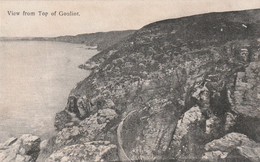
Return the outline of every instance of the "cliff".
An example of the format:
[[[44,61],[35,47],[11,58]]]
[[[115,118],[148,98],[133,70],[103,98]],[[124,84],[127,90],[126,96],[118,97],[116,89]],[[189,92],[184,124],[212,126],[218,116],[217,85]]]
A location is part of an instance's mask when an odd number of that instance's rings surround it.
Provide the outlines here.
[[[260,10],[219,13],[214,13],[161,21],[150,24],[137,31],[127,39],[101,52],[88,61],[85,65],[90,67],[92,71],[89,77],[79,83],[76,88],[71,91],[71,95],[74,99],[69,99],[67,108],[62,112],[57,114],[55,124],[59,132],[56,138],[56,143],[67,146],[73,144],[96,140],[101,141],[109,141],[117,146],[119,160],[165,160],[169,159],[186,160],[202,160],[209,161],[243,159],[254,161],[259,161],[260,107],[259,57],[260,51]],[[70,113],[80,117],[79,121],[74,121],[63,116]]]
[[[91,74],[85,79],[77,84],[76,88],[72,90],[66,108],[61,112],[57,113],[55,120],[55,125],[57,129],[57,135],[50,139],[40,153],[38,161],[81,161],[119,160],[124,161],[136,160],[221,161],[260,161],[260,63],[260,10],[243,11],[219,13],[212,13],[162,21],[150,24],[142,28],[126,39],[110,47],[96,55],[82,66],[92,70]]]

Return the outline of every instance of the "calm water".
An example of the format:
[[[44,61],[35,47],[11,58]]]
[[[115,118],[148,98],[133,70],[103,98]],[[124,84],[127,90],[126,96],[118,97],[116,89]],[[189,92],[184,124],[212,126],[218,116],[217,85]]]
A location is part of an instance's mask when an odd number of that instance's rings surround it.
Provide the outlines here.
[[[30,133],[38,135],[45,138],[54,131],[53,120],[56,112],[64,109],[68,95],[71,89],[75,87],[76,83],[84,79],[90,72],[79,69],[78,65],[84,62],[98,52],[94,50],[87,50],[84,45],[55,42],[39,42],[35,41],[19,42],[13,42],[0,42],[0,143],[13,136],[17,137],[25,133]]]

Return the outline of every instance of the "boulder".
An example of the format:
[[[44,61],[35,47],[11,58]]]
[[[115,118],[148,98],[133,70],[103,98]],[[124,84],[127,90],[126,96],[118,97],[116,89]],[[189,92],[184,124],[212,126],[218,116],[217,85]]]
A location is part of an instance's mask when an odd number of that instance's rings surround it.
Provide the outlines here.
[[[239,146],[252,146],[257,144],[252,140],[249,139],[246,135],[238,133],[233,133],[235,132],[231,133],[230,133],[219,139],[214,140],[210,142],[205,145],[205,150],[210,151],[218,150],[223,151],[229,152],[233,150],[235,148]]]
[[[226,158],[228,154],[228,152],[214,151],[210,151],[212,152],[207,152],[203,155],[201,159],[204,161],[217,161],[221,159],[222,160]]]
[[[247,137],[246,135],[238,133],[230,133],[219,139],[214,140],[210,142],[205,145],[205,149],[206,151],[202,157],[202,160],[211,161],[215,161],[229,159],[236,160],[234,159],[240,160],[244,160],[246,159],[250,161],[259,161],[260,159],[260,144],[255,142]]]
[[[206,132],[204,133],[211,134],[217,134],[217,131],[219,131],[219,128],[221,120],[217,117],[215,115],[211,115],[211,116],[210,118],[206,120]]]
[[[56,144],[60,145],[69,144],[79,140],[84,140],[80,142],[85,142],[93,140],[105,130],[109,123],[118,117],[117,112],[116,114],[115,110],[109,109],[104,109],[100,110],[96,113],[85,119],[80,122],[78,126],[75,126],[64,128],[60,131],[58,133],[56,137]]]
[[[85,161],[91,161],[89,162],[97,161],[101,162],[102,161],[114,161],[118,160],[117,153],[117,149],[116,145],[112,144],[108,141],[93,141],[91,142],[87,142],[82,144],[78,144],[67,146],[61,149],[56,151],[52,154],[50,156],[46,161],[49,162],[66,162]]]
[[[237,74],[236,85],[234,93],[234,101],[235,105],[233,107],[232,105],[233,112],[234,111],[245,116],[257,118],[260,118],[260,67],[260,62],[251,62],[244,72],[240,72]]]
[[[259,162],[260,160],[260,145],[259,145],[255,147],[243,146],[237,147],[233,152],[232,151],[228,157],[232,158],[235,157],[238,159],[247,159],[253,162]]]
[[[231,128],[236,124],[236,121],[237,115],[236,115],[232,113],[228,112],[226,115],[226,120],[224,128],[226,132],[227,131]]]
[[[200,121],[202,117],[202,114],[198,106],[194,106],[186,112],[184,114],[183,118],[178,121],[177,127],[175,133],[173,137],[173,143],[179,145],[181,143],[181,139],[187,134],[191,125],[192,124],[196,122],[196,121]]]
[[[202,147],[201,142],[199,139],[201,139],[204,134],[204,129],[197,128],[203,123],[203,116],[201,111],[199,107],[198,106],[194,106],[184,113],[183,117],[179,120],[175,131],[172,139],[171,146],[170,150],[174,156],[172,157],[174,158],[178,158],[183,160],[188,159],[197,159],[196,155],[197,156],[199,156]]]
[[[72,119],[71,115],[65,110],[62,111],[56,114],[54,122],[54,125],[56,129],[57,130],[59,131],[66,127],[66,124],[70,123]]]
[[[84,95],[85,96],[79,97],[78,101],[77,99],[78,110],[79,108],[80,118],[81,120],[87,118],[85,117],[89,117],[91,112],[91,107],[92,107],[90,102],[88,98]]]
[[[22,162],[35,161],[37,158],[39,154],[40,150],[40,144],[41,140],[39,137],[31,135],[32,134],[27,134],[23,135],[19,138],[11,138],[4,143],[0,145],[0,161],[4,162],[8,162],[13,161]]]

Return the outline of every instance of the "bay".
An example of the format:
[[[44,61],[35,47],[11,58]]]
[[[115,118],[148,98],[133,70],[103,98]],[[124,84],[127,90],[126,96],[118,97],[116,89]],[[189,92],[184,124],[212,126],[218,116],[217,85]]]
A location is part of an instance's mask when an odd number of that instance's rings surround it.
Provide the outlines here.
[[[82,44],[74,44],[59,42],[35,41],[2,41],[0,44],[0,143],[11,137],[18,137],[23,134],[30,133],[45,138],[51,135],[54,131],[54,127],[53,125],[55,114],[59,111],[63,110],[66,105],[67,98],[72,88],[74,88],[78,82],[82,80],[89,75],[90,72],[78,68],[78,66],[86,61],[98,52],[95,50],[87,50],[86,46]]]

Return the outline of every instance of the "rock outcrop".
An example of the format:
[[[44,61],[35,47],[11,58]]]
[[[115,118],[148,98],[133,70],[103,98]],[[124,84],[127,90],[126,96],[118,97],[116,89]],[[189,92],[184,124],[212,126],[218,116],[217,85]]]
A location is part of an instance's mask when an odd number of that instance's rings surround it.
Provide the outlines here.
[[[34,162],[37,158],[39,154],[40,150],[40,144],[41,140],[39,137],[28,134],[25,134],[18,138],[11,138],[4,143],[0,144],[0,161],[5,162],[15,161],[20,162]]]
[[[94,140],[98,138],[98,135],[105,133],[105,130],[109,128],[106,127],[110,127],[112,122],[118,117],[118,116],[114,110],[110,109],[102,109],[104,110],[100,110],[95,114],[86,119],[81,121],[77,126],[67,127],[58,132],[55,143],[58,145],[64,145],[73,143],[75,141],[85,142]]]
[[[232,109],[242,115],[251,117],[256,118],[260,118],[260,67],[260,61],[254,60],[253,62],[249,62],[251,63],[245,68],[245,72],[238,72],[237,75],[236,84],[234,94],[234,101]]]
[[[118,158],[117,154],[116,137],[115,133],[116,131],[114,124],[118,119],[118,114],[112,109],[105,108],[97,111],[96,113],[91,115],[83,120],[78,121],[77,123],[73,122],[68,123],[53,137],[44,143],[41,152],[40,156],[37,161],[41,162],[46,160],[51,161],[81,161],[79,160],[88,161],[92,161],[100,157],[100,160],[108,158],[111,160],[117,160]],[[114,155],[105,156],[105,155],[112,151]],[[73,156],[68,156],[73,153]],[[88,149],[94,147],[95,149]],[[91,158],[88,156],[91,155]],[[108,142],[101,142],[106,141]]]
[[[114,161],[118,160],[117,153],[117,149],[116,145],[110,144],[110,142],[108,141],[94,141],[90,142],[85,142],[87,143],[73,145],[67,146],[60,150],[55,151],[46,161],[51,162],[66,162],[85,161],[100,161],[98,162],[107,161]]]
[[[230,133],[219,139],[214,140],[210,142],[205,145],[205,149],[207,152],[203,155],[202,159],[208,161],[216,161],[228,159],[245,159],[248,161],[252,161],[256,162],[260,160],[260,144],[255,142],[251,140],[245,135],[238,133]]]

